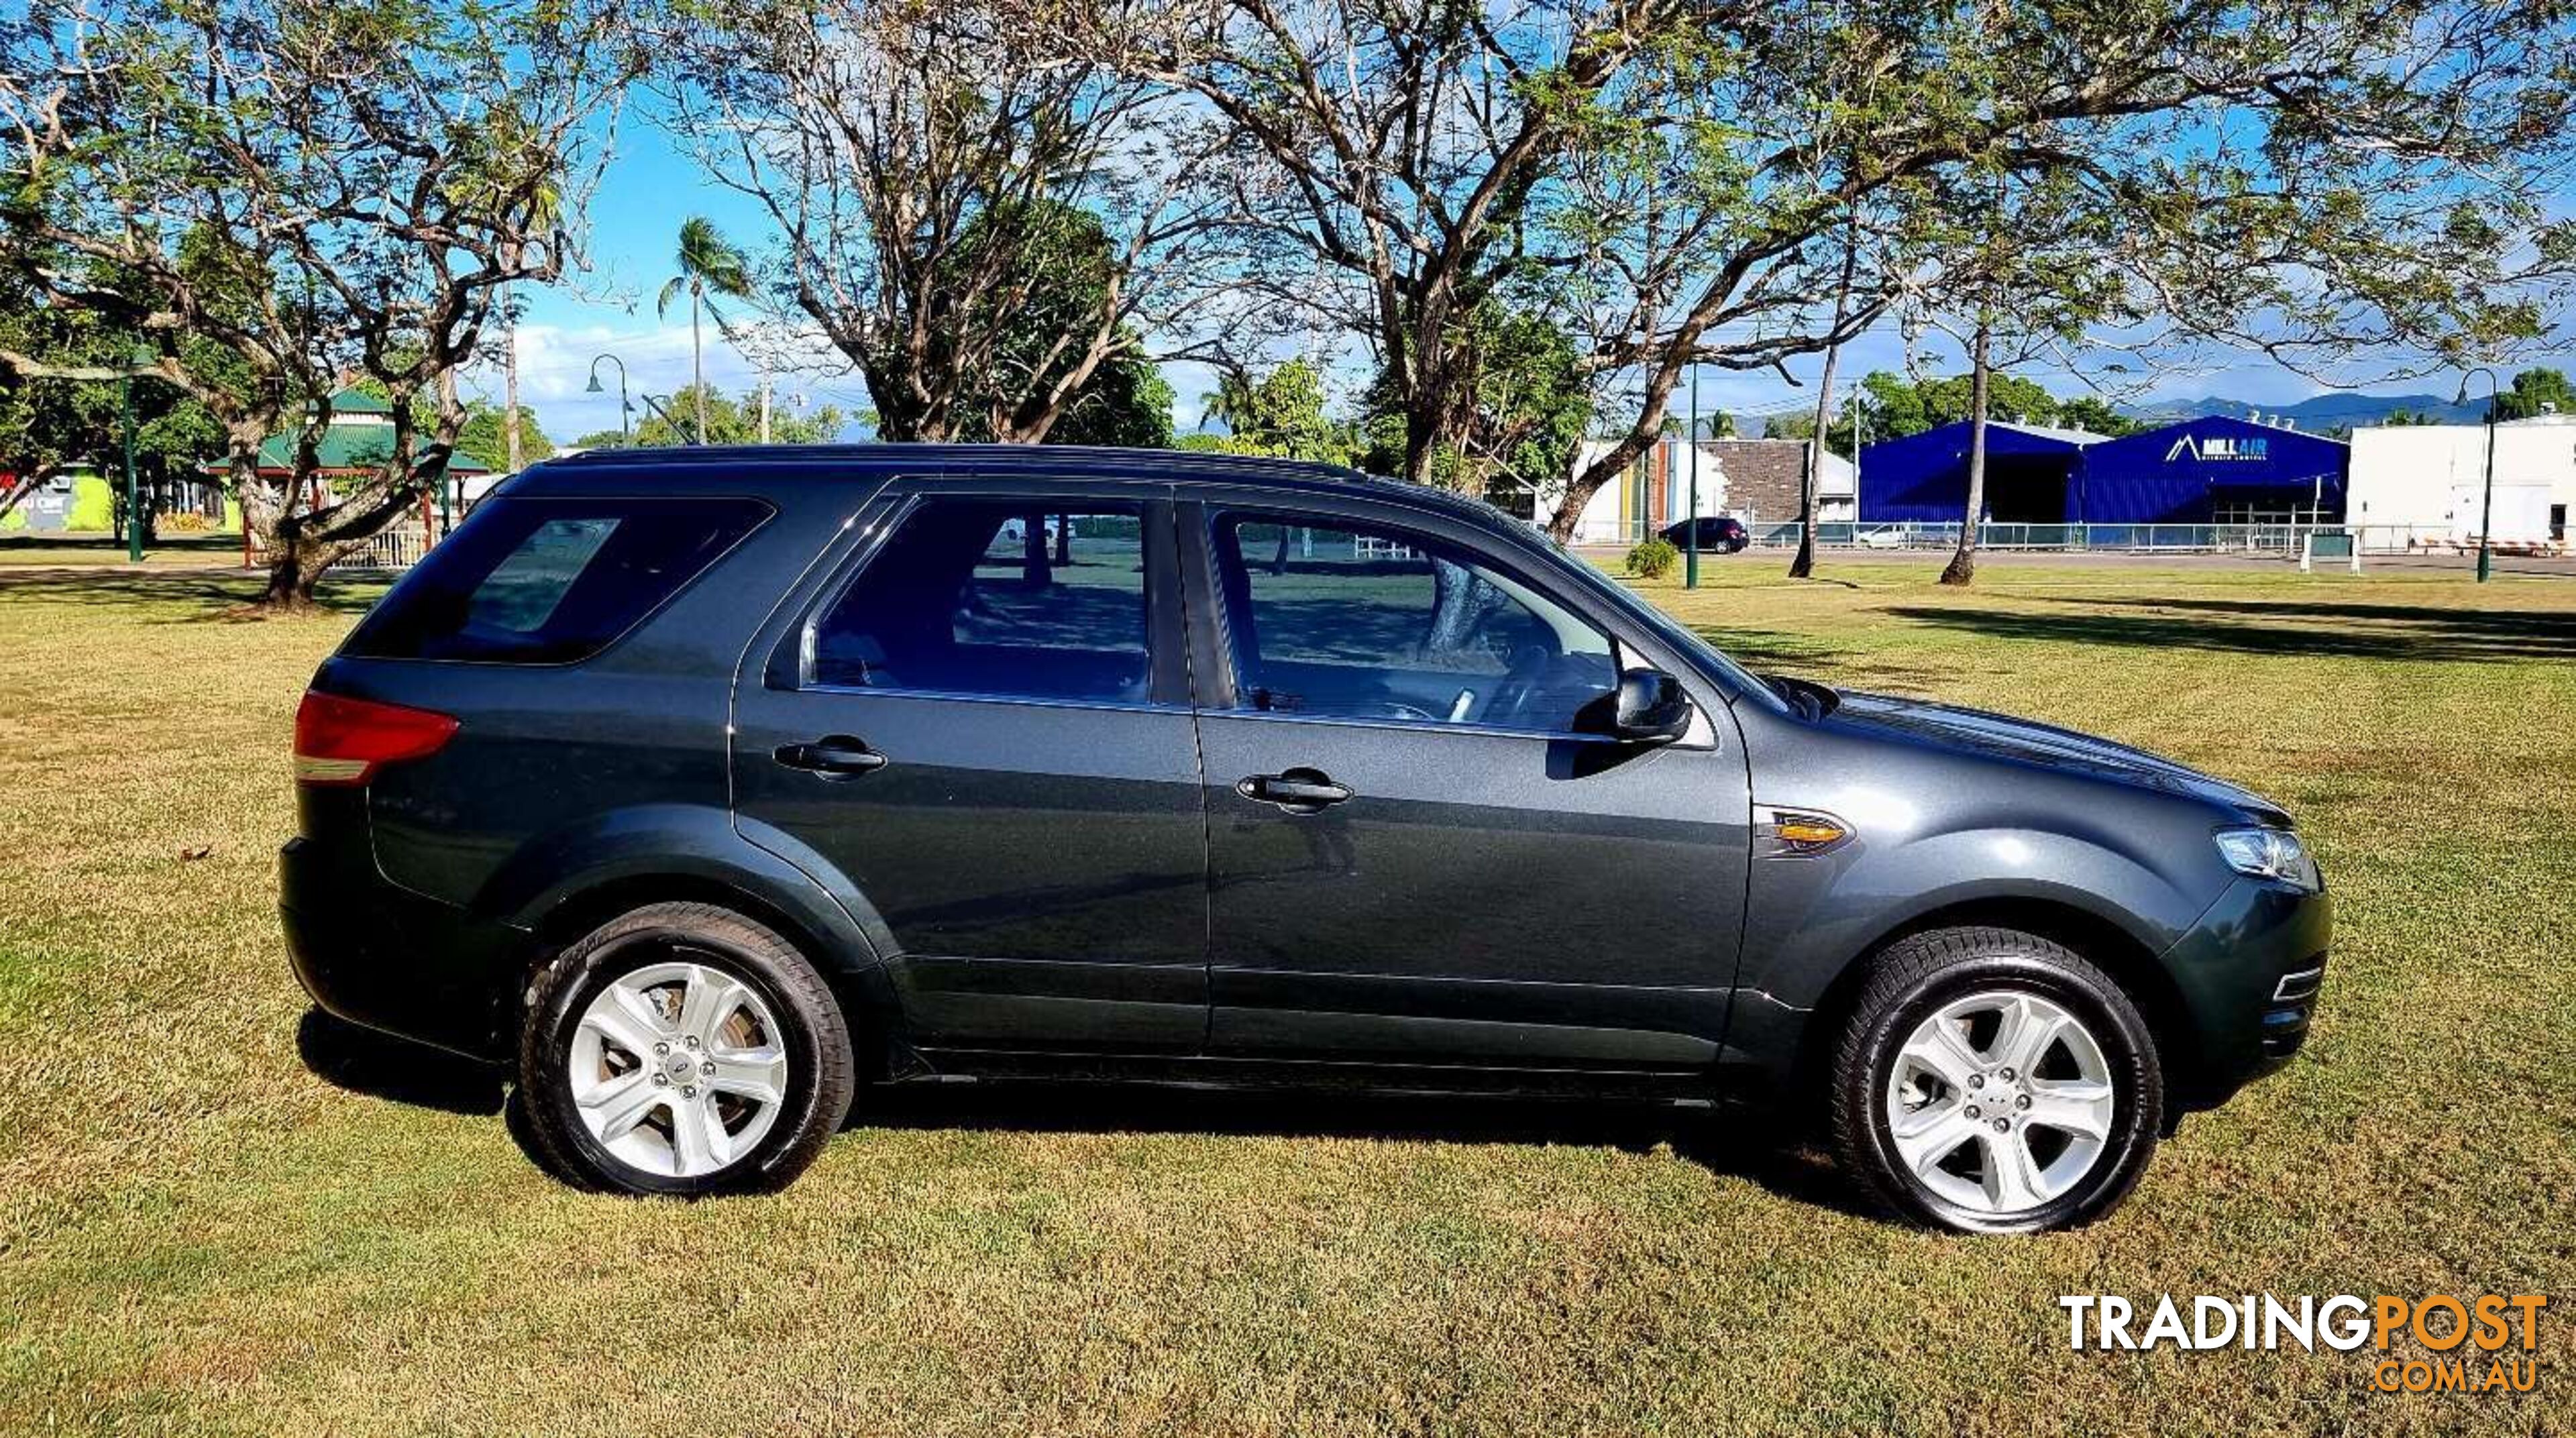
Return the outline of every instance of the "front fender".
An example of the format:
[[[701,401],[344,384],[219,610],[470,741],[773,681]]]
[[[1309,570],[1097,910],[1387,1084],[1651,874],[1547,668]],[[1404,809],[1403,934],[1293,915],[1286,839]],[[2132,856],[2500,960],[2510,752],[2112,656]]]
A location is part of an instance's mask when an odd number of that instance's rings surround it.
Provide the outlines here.
[[[2216,890],[2195,895],[2187,884],[2137,855],[2076,835],[2012,829],[1972,829],[1945,832],[1896,843],[1861,842],[1822,857],[1757,859],[1749,884],[1748,934],[1737,987],[1789,1007],[1812,1008],[1849,964],[1929,915],[1973,905],[2019,901],[2071,909],[2127,935],[2147,953],[2163,953],[2187,931]]]
[[[2087,836],[2009,828],[1970,828],[1874,843],[1866,836],[1845,850],[1813,858],[1756,859],[1750,881],[1747,941],[1732,1004],[1725,1063],[1781,1088],[1792,1084],[1810,1021],[1838,980],[1892,938],[1942,914],[2024,906],[2077,915],[2125,936],[2146,954],[2160,955],[2173,948],[2207,907],[2219,884],[2197,892],[2187,855],[2103,843]]]

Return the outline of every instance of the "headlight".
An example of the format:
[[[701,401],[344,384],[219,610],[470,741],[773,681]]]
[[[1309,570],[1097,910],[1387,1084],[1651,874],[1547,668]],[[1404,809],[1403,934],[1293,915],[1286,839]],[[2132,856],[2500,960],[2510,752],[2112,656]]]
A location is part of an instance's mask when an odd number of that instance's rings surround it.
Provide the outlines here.
[[[2223,860],[2235,871],[2243,875],[2285,883],[2313,893],[2321,887],[2320,872],[2297,835],[2287,830],[2264,828],[2222,830],[2214,837]]]

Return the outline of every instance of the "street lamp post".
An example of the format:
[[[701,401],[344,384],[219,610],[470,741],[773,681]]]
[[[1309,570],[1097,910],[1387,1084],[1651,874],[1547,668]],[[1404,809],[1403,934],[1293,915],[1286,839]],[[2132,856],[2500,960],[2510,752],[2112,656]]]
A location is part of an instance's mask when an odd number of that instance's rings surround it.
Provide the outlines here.
[[[604,352],[592,359],[586,393],[605,393],[598,374],[599,363],[605,361],[616,365],[619,376],[620,420],[621,448],[631,444],[631,429],[630,418],[633,407],[627,393],[627,372],[622,360],[613,354]]]
[[[2476,577],[2478,583],[2488,582],[2492,571],[2492,509],[2499,382],[2493,370],[2480,367],[2464,374],[2455,403],[2465,403],[2469,395],[2469,380],[2482,373],[2488,378],[2490,386],[2489,402],[2485,414],[2485,460],[2483,493]]]

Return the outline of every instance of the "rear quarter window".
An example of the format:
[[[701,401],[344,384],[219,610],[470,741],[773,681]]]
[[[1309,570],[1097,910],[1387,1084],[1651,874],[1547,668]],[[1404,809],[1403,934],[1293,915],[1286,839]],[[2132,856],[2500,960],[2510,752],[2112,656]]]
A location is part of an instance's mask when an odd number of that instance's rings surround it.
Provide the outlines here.
[[[596,655],[696,579],[769,515],[768,505],[744,498],[526,499],[502,497],[488,500],[390,591],[354,632],[343,652],[362,657],[529,664],[569,664]]]

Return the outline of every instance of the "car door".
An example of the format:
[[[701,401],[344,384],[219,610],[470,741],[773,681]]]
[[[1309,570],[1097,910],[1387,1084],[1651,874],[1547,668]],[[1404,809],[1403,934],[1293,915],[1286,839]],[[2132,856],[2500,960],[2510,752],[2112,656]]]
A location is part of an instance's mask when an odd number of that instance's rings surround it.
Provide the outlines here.
[[[734,755],[738,823],[874,910],[912,1041],[922,1045],[1198,1049],[1206,1029],[1204,818],[1177,603],[1171,510],[1165,486],[1108,482],[973,483],[896,481],[748,665],[737,690]]]
[[[1636,748],[1601,733],[1622,666],[1684,667],[1599,602],[1576,596],[1544,556],[1439,513],[1360,500],[1251,493],[1181,506],[1185,574],[1193,589],[1194,647],[1209,825],[1211,1052],[1508,1065],[1691,1069],[1715,1060],[1742,930],[1751,809],[1740,739],[1719,695],[1694,691],[1703,713],[1680,744]]]

